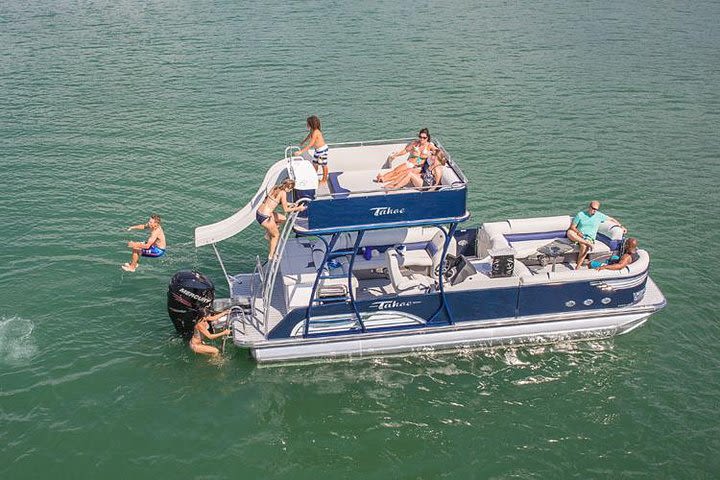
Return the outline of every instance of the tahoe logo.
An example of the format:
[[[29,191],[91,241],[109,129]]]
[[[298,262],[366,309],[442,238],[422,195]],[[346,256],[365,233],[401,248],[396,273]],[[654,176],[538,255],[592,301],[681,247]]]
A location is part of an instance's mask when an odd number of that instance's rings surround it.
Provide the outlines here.
[[[404,214],[406,210],[405,208],[378,207],[376,207],[369,209],[375,217],[379,216],[394,215]]]
[[[413,306],[414,305],[421,304],[421,301],[404,301],[390,300],[388,301],[380,301],[374,302],[369,305],[369,308],[376,308],[379,310],[393,309]]]

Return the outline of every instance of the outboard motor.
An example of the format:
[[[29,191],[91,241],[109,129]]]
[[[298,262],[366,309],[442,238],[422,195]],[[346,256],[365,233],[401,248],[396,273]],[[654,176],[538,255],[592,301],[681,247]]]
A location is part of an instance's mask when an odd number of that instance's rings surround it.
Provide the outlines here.
[[[205,309],[211,309],[215,296],[215,290],[213,282],[207,277],[198,271],[178,271],[172,278],[168,289],[167,302],[168,313],[178,333],[187,338],[192,335],[195,324],[205,313]]]

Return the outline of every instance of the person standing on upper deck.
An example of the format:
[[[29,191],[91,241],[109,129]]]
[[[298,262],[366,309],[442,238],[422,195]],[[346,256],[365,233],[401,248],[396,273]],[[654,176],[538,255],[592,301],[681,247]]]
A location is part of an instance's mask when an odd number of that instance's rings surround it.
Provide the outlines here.
[[[624,233],[628,232],[617,220],[599,211],[600,205],[600,201],[594,200],[590,202],[587,210],[578,212],[572,221],[570,228],[566,232],[567,238],[574,242],[578,243],[580,247],[576,269],[580,269],[587,255],[593,248],[600,224],[608,221],[623,228]]]
[[[310,131],[300,144],[301,146],[307,142],[307,145],[302,148],[295,154],[299,156],[311,148],[314,148],[313,157],[313,161],[316,165],[316,171],[322,170],[322,176],[320,183],[326,183],[328,176],[328,168],[327,164],[329,148],[325,141],[324,137],[321,130],[321,124],[320,120],[317,116],[313,115],[306,119],[307,127]]]

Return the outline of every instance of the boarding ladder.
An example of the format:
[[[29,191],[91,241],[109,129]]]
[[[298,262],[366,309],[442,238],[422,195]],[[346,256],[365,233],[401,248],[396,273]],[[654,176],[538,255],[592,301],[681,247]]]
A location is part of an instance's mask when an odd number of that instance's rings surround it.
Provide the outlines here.
[[[280,238],[276,247],[275,253],[273,258],[268,260],[265,266],[266,271],[264,276],[263,289],[263,315],[264,335],[267,336],[268,330],[270,307],[274,290],[277,274],[280,268],[281,259],[283,258],[285,248],[288,240],[293,231],[299,212],[291,212],[288,216],[281,232]],[[298,204],[307,203],[309,199],[301,199],[294,203]],[[256,315],[256,310],[253,308],[253,315]]]

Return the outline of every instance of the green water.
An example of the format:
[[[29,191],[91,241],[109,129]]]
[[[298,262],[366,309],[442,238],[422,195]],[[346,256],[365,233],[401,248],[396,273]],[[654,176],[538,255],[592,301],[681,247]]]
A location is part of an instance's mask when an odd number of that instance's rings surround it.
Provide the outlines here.
[[[716,478],[720,473],[718,274],[720,111],[720,5],[716,2],[560,2],[283,2],[183,1],[49,2],[5,0],[0,6],[0,213],[0,478]],[[219,280],[222,274],[211,250],[193,248],[193,228],[225,218],[246,203],[269,166],[304,135],[305,116],[320,115],[328,142],[411,136],[423,125],[439,136],[470,178],[471,223],[507,218],[574,213],[594,197],[602,201],[604,211],[622,220],[652,255],[652,274],[670,305],[639,330],[612,340],[542,347],[259,368],[234,348],[220,364],[196,357],[174,334],[165,309],[165,292],[172,273],[193,266]],[[163,215],[170,247],[165,259],[143,262],[137,274],[123,274],[118,265],[128,260],[126,240],[144,238],[123,228],[144,221],[152,211]],[[232,271],[248,271],[265,248],[260,229],[253,227],[220,246]]]

